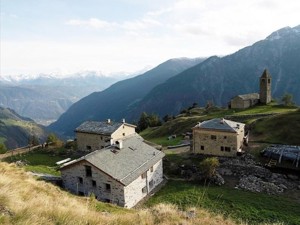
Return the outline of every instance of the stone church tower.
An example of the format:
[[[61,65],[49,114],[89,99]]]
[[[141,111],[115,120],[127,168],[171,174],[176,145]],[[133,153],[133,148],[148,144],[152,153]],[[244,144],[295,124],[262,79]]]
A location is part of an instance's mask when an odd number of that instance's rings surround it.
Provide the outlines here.
[[[268,71],[269,70],[265,69],[261,77],[260,78],[260,101],[262,104],[266,104],[270,103],[272,98],[271,95],[271,76]]]

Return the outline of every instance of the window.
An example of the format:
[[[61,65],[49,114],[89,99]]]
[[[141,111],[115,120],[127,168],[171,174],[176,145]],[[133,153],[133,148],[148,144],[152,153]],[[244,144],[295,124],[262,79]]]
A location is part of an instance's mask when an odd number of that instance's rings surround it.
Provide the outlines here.
[[[108,193],[109,192],[111,191],[111,185],[109,183],[105,183],[105,189]]]
[[[92,175],[92,171],[91,166],[85,166],[86,177],[91,177]]]
[[[149,188],[152,189],[154,185],[154,181],[152,179],[149,183]]]
[[[103,137],[101,135],[100,139],[103,140]]]
[[[146,186],[142,188],[142,193],[146,193],[147,191],[147,187]]]
[[[125,133],[123,133],[123,136],[125,136]]]
[[[261,83],[265,83],[265,79],[260,80],[263,82]]]
[[[218,139],[217,138],[216,135],[211,135],[211,139],[214,140]]]
[[[201,150],[204,150],[204,146],[202,144],[201,146]]]
[[[150,171],[151,172],[153,172],[153,166],[151,166]]]
[[[84,196],[84,192],[80,191],[78,191],[78,195],[80,196]]]
[[[91,146],[87,145],[86,148],[87,150],[91,150],[92,149]]]
[[[231,148],[229,147],[225,147],[225,151],[230,152],[231,150]]]
[[[224,147],[222,145],[220,149],[222,151],[224,151]]]
[[[145,179],[147,175],[147,171],[145,172],[141,175],[142,179]]]
[[[83,182],[83,178],[82,177],[78,177],[78,183],[82,184]]]
[[[96,181],[94,180],[92,180],[92,186],[95,187],[96,187]]]
[[[271,80],[269,78],[268,81],[269,85],[271,82]]]
[[[111,200],[106,198],[105,200],[104,198],[104,202],[109,203],[111,203]]]

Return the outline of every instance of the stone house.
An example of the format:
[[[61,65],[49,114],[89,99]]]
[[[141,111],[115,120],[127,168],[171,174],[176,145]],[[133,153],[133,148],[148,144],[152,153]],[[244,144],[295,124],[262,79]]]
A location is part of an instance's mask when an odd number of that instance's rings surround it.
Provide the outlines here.
[[[249,93],[251,94],[238,95],[231,100],[231,108],[239,109],[243,109],[248,108],[255,105],[259,103],[259,94],[257,93]]]
[[[64,164],[60,169],[64,187],[75,194],[88,196],[94,194],[97,199],[105,202],[109,202],[123,207],[130,208],[134,206],[151,192],[156,187],[163,181],[163,174],[162,159],[165,154],[145,143],[142,137],[135,133],[115,141],[109,146],[99,150],[94,151],[78,159]]]
[[[197,124],[193,129],[193,144],[191,149],[193,153],[197,153],[210,155],[221,156],[233,157],[242,152],[243,142],[248,139],[245,136],[245,124],[232,121],[221,118],[216,118]]]
[[[245,109],[255,105],[259,103],[266,104],[270,103],[272,99],[271,92],[271,76],[267,69],[266,68],[260,78],[260,92],[258,93],[253,93],[241,95],[238,95],[232,98],[230,102],[230,107],[236,109]]]
[[[126,123],[124,119],[122,123],[118,122],[114,122],[109,119],[103,122],[95,121],[87,121],[83,123],[75,129],[78,150],[83,151],[90,152],[104,148],[111,145],[111,142],[115,141],[122,138],[135,133],[136,126]]]

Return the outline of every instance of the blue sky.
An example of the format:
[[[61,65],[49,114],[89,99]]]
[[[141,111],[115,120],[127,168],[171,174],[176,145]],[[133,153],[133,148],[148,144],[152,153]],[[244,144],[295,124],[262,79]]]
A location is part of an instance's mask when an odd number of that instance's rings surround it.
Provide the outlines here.
[[[300,24],[300,0],[253,0],[249,1],[231,0],[134,0],[113,0],[109,1],[95,0],[1,0],[1,76],[16,76],[20,74],[35,75],[42,73],[68,74],[88,70],[101,71],[106,74],[121,72],[134,72],[149,66],[154,66],[170,58],[181,57],[199,57],[230,54],[240,49],[266,37],[272,32],[286,26],[292,27]]]

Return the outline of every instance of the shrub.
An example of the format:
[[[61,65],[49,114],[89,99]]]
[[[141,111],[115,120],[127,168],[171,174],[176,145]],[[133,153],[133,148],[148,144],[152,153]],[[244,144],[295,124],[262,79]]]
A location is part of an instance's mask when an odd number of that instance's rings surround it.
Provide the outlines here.
[[[214,175],[217,168],[219,166],[219,162],[218,158],[214,157],[209,157],[211,158],[207,158],[200,162],[200,169],[201,169],[203,173],[206,178],[210,178]]]

